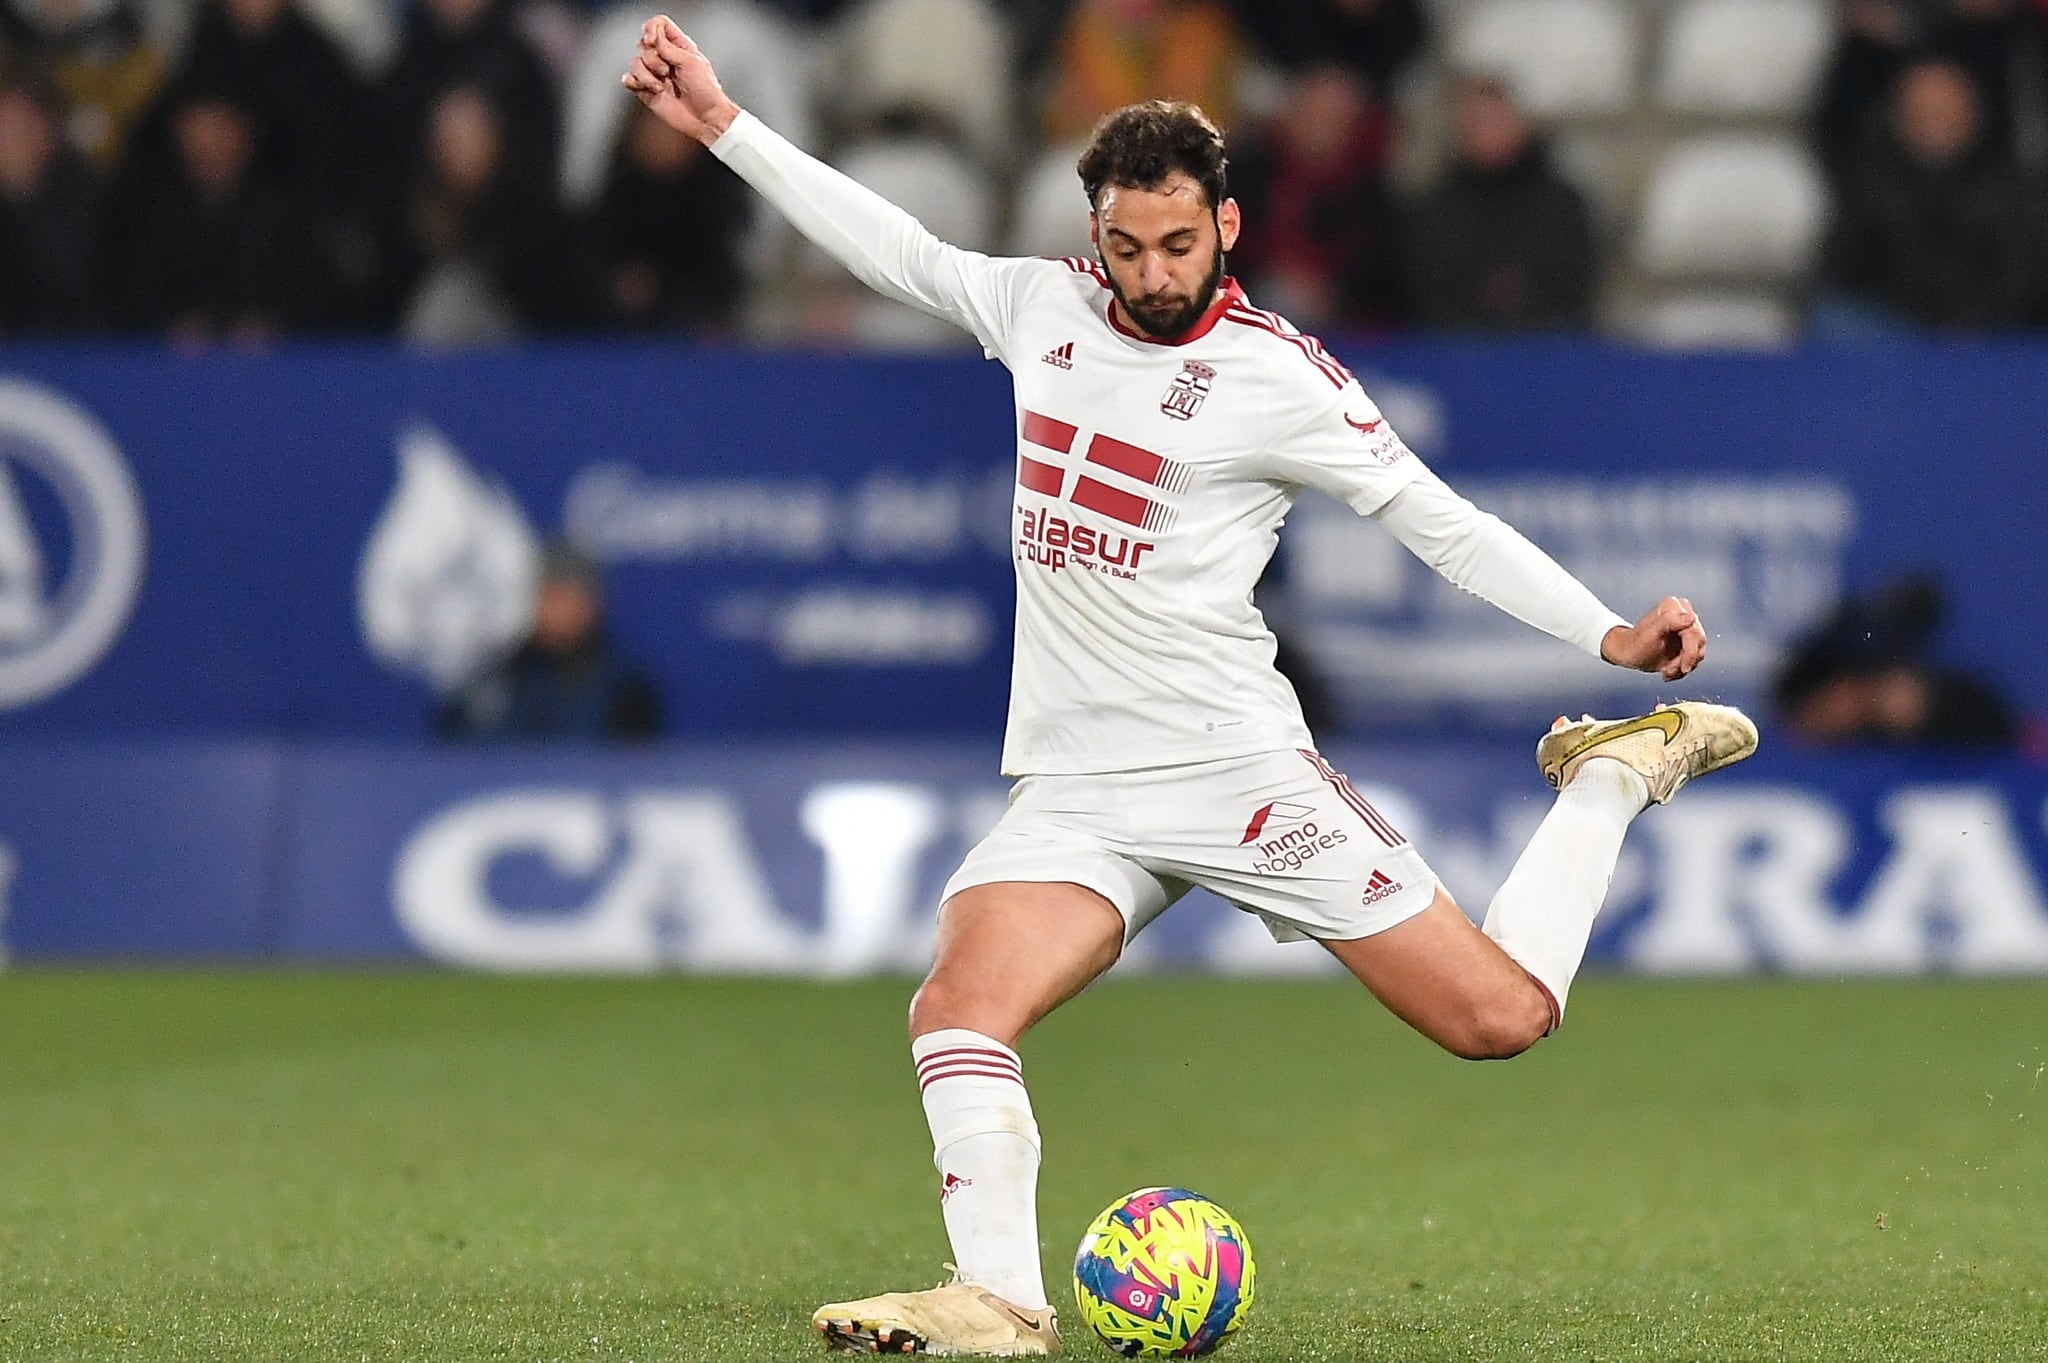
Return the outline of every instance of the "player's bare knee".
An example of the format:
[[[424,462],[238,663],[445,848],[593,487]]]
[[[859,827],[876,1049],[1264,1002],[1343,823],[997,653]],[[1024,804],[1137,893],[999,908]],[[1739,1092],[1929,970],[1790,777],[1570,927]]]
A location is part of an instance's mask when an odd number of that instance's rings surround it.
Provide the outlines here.
[[[1547,1033],[1550,1022],[1548,1006],[1533,989],[1526,998],[1518,992],[1480,1002],[1436,1039],[1448,1050],[1465,1060],[1505,1060],[1527,1051]]]
[[[1002,1001],[992,998],[987,990],[964,986],[948,973],[934,970],[914,994],[909,1010],[909,1031],[913,1039],[934,1031],[958,1028],[976,1032],[1006,1044],[1013,1044],[1023,1028],[1020,1022]]]
[[[913,1038],[934,1031],[964,1025],[958,1016],[957,994],[938,973],[934,972],[925,979],[913,996],[909,1008],[909,1031]]]

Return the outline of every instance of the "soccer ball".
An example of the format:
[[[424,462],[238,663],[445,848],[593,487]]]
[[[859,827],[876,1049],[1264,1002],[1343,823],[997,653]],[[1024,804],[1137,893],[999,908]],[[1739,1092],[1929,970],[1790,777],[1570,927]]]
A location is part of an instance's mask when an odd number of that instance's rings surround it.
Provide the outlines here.
[[[1075,1263],[1075,1290],[1079,1317],[1115,1352],[1127,1358],[1197,1357],[1215,1349],[1242,1326],[1254,1299],[1254,1262],[1245,1232],[1223,1208],[1195,1193],[1179,1188],[1148,1188],[1133,1193],[1106,1208],[1089,1227],[1080,1244]]]

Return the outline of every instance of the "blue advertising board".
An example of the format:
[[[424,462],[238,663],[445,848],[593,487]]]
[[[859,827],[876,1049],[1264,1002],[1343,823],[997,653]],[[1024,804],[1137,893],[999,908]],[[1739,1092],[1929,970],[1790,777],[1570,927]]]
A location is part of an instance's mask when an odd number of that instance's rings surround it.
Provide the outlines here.
[[[191,356],[142,349],[11,349],[0,353],[0,737],[202,735],[396,739],[423,731],[434,694],[517,628],[530,586],[532,540],[569,533],[607,565],[617,639],[659,678],[675,733],[691,737],[988,736],[1000,726],[1008,675],[1014,414],[1004,371],[973,359],[769,354],[651,346],[556,345],[504,352],[420,356],[369,345]],[[1692,596],[1716,632],[1705,689],[1752,699],[1788,640],[1850,588],[1910,565],[1938,570],[1955,596],[1950,649],[1962,661],[1995,667],[2032,709],[2048,709],[2048,634],[2012,627],[2013,604],[2048,597],[2048,564],[2027,506],[2048,504],[2037,419],[2048,402],[2048,347],[1940,343],[1769,356],[1676,357],[1565,343],[1338,345],[1415,448],[1454,483],[1544,544],[1625,612],[1671,590]],[[1329,502],[1306,497],[1283,537],[1284,581],[1272,604],[1356,726],[1524,724],[1562,709],[1646,703],[1656,684],[1599,667],[1447,588],[1373,527]]]
[[[0,943],[16,961],[130,958],[303,962],[414,961],[493,971],[732,972],[811,976],[913,971],[927,958],[939,887],[1006,804],[992,749],[981,745],[685,745],[634,753],[430,750],[402,745],[184,742],[0,747]],[[2048,974],[2048,771],[2013,760],[1957,762],[1825,758],[1772,745],[1761,756],[1650,811],[1632,828],[1591,952],[1596,962],[1651,974]],[[1464,742],[1333,751],[1377,809],[1409,835],[1467,911],[1479,916],[1550,803],[1522,744]],[[1273,943],[1259,921],[1197,893],[1139,938],[1123,967],[1290,974],[1335,968],[1313,945]]]

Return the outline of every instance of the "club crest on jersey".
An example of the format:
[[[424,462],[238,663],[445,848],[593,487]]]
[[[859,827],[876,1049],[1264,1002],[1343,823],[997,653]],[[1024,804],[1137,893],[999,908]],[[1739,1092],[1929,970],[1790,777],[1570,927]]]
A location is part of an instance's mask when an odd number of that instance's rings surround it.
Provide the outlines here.
[[[1188,421],[1198,413],[1217,376],[1217,369],[1198,361],[1186,361],[1180,372],[1172,381],[1161,403],[1161,411],[1169,417]]]

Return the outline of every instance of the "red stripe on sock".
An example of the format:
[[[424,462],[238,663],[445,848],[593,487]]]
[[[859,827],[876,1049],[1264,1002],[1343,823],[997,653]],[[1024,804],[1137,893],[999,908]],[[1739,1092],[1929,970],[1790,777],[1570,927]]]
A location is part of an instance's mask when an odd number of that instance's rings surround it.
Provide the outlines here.
[[[953,1047],[932,1051],[916,1058],[916,1065],[922,1067],[943,1059],[954,1057],[971,1056],[989,1059],[1006,1064],[1017,1065],[1021,1062],[1012,1054],[991,1048],[975,1047]]]
[[[1008,1081],[1022,1086],[1022,1078],[1020,1072],[982,1068],[960,1065],[918,1077],[921,1091],[940,1081],[963,1078],[984,1078]]]

